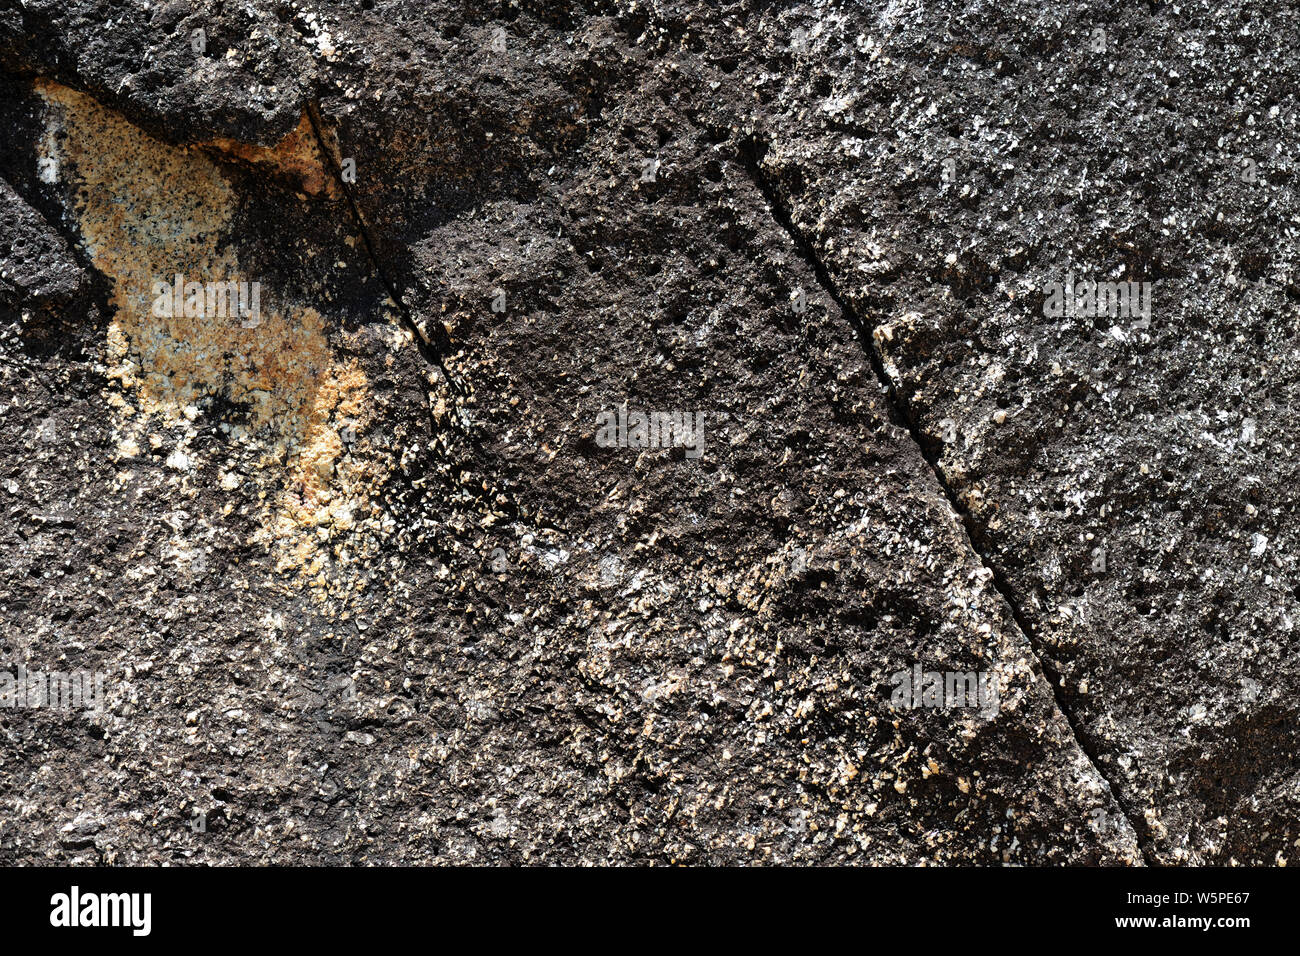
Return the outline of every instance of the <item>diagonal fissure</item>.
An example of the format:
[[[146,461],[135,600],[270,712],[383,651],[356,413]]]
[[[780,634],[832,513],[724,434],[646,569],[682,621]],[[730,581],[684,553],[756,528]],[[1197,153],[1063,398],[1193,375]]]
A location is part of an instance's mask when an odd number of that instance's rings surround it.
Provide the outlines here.
[[[1096,744],[1063,700],[1060,674],[1034,640],[1034,627],[1014,597],[1014,591],[1002,570],[977,545],[982,530],[948,479],[940,464],[938,454],[930,450],[907,402],[902,399],[885,367],[883,355],[874,341],[875,324],[858,312],[839,289],[812,243],[797,226],[777,187],[762,170],[762,162],[767,150],[766,144],[752,134],[740,144],[740,161],[764,198],[774,219],[789,237],[799,255],[812,270],[819,284],[850,322],[888,399],[888,411],[893,424],[906,430],[935,477],[962,529],[971,552],[991,576],[991,580],[1043,671],[1052,692],[1056,707],[1066,721],[1076,742],[1099,776],[1104,781],[1136,836],[1144,861],[1153,866],[1155,862],[1155,852],[1150,830],[1144,819],[1125,799],[1119,787],[1104,772]]]
[[[489,458],[477,438],[460,402],[471,394],[468,385],[448,369],[445,358],[454,348],[449,334],[440,322],[431,323],[433,338],[422,329],[401,296],[398,288],[381,264],[369,224],[346,179],[335,150],[331,148],[324,134],[324,121],[315,102],[310,102],[306,109],[315,140],[348,204],[373,273],[383,287],[394,304],[403,324],[411,333],[417,348],[425,361],[439,369],[447,385],[456,413],[455,417],[463,426],[459,431],[486,469]],[[539,513],[529,518],[515,494],[493,482],[492,487],[485,487],[489,507],[503,507],[512,521],[529,523],[538,528],[560,534],[566,533]],[[429,424],[434,435],[443,430],[435,418],[432,408],[428,408]],[[458,471],[455,477],[459,481],[462,476]]]
[[[343,175],[338,157],[330,147],[323,133],[323,122],[316,103],[309,103],[306,110],[312,130],[320,151],[341,189],[358,229],[367,258],[375,275],[395,305],[403,323],[413,335],[416,344],[426,361],[438,367],[453,392],[464,396],[468,391],[464,385],[446,366],[444,357],[451,349],[450,337],[440,325],[435,326],[433,340],[421,329],[403,300],[398,289],[381,265],[369,224]]]

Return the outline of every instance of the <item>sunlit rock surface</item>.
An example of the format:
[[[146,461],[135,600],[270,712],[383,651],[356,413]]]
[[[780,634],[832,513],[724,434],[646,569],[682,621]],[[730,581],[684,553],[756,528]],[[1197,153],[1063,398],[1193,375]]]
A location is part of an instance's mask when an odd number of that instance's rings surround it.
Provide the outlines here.
[[[87,2],[0,6],[0,202],[0,418],[10,438],[0,451],[0,673],[102,674],[98,706],[0,706],[0,862],[1092,864],[1286,862],[1297,838],[1294,484],[1295,381],[1290,12],[1230,31],[1209,5],[1143,12],[1020,5],[538,3],[248,3],[222,15]],[[1047,288],[1068,278],[1151,283],[1149,315],[1049,314]],[[971,675],[990,695],[954,702],[950,674]]]

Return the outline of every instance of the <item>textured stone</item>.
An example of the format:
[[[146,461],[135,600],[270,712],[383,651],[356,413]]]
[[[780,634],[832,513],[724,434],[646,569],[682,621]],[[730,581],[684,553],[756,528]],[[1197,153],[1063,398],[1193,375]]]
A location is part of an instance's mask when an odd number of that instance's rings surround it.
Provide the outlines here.
[[[124,862],[993,863],[1282,862],[1293,834],[1291,667],[1286,487],[1288,249],[1236,235],[1247,221],[1288,234],[1283,137],[1290,119],[1284,66],[1254,71],[1249,106],[1232,80],[1287,24],[1216,47],[1209,12],[1100,14],[1123,56],[1086,53],[1090,26],[1038,7],[900,9],[894,4],[547,4],[494,18],[472,3],[246,4],[221,15],[87,3],[0,11],[6,219],[25,243],[4,254],[0,418],[19,441],[0,456],[0,499],[7,502],[0,666],[106,672],[108,702],[102,714],[0,709],[6,751],[0,859]],[[1145,330],[1043,317],[1042,286],[1067,271],[1155,281],[1153,321]],[[895,708],[891,677],[913,667],[997,674],[997,711]],[[260,281],[259,322],[156,314],[154,281]],[[703,415],[700,449],[605,447],[600,415],[619,408]],[[1231,178],[1246,147],[1260,157],[1258,184]],[[194,59],[188,36],[202,25],[219,55]],[[1254,122],[1217,119],[1228,103]]]

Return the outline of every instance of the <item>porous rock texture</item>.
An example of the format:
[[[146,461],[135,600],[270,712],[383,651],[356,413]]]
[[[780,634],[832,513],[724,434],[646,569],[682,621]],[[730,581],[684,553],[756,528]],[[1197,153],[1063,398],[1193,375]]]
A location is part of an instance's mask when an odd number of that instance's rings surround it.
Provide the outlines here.
[[[0,669],[103,673],[101,708],[0,707],[0,863],[1285,864],[1299,838],[1294,618],[1300,617],[1294,496],[1300,372],[1296,338],[1294,13],[1255,4],[601,2],[0,0],[0,509]],[[1045,315],[1043,289],[1068,273],[1154,283],[1151,322]],[[703,413],[701,449],[607,447],[599,416],[616,408]],[[993,708],[899,707],[892,675],[915,666],[995,676]],[[258,282],[257,316],[159,314],[156,283]]]

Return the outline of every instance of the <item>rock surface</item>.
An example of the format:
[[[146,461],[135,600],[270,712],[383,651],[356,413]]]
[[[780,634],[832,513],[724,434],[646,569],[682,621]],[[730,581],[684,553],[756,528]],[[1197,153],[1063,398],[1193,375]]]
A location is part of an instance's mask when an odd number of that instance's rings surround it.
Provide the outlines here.
[[[1284,864],[1297,840],[1295,511],[1296,412],[1293,13],[1213,6],[673,3],[248,2],[214,14],[185,4],[43,3],[0,3],[0,204],[0,418],[11,440],[0,447],[0,671],[102,674],[102,707],[0,707],[0,863],[465,863]],[[1044,289],[1067,276],[1153,283],[1150,317],[1047,316]],[[903,707],[894,690],[914,669],[991,677],[991,707]],[[665,412],[696,428],[662,447],[610,447],[603,414]],[[208,311],[185,314],[192,281]]]

